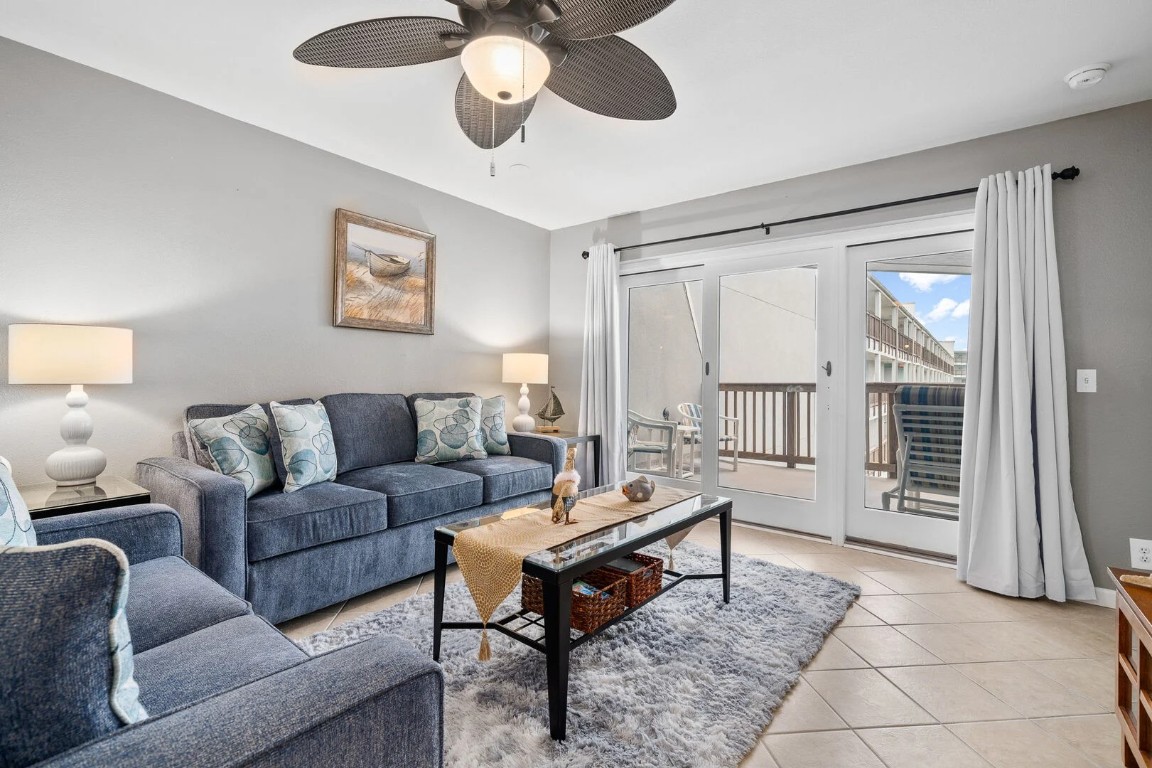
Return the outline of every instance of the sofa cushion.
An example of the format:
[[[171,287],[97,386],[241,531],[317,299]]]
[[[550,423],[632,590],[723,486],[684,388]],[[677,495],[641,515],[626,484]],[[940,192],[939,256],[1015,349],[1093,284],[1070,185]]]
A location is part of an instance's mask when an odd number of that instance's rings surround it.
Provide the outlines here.
[[[254,615],[246,615],[213,625],[137,655],[135,662],[143,702],[154,716],[246,684],[306,661],[310,657],[263,619]]]
[[[245,410],[249,404],[234,405],[224,404],[199,404],[188,407],[185,411],[185,425],[191,420],[228,416]],[[278,480],[281,484],[287,476],[279,436],[276,429],[269,429],[269,448],[277,475]],[[197,463],[210,469],[215,469],[208,458],[204,453],[203,446],[198,445],[193,438],[191,448]],[[278,401],[284,405],[297,405],[316,402],[309,398],[300,399]],[[272,416],[270,403],[260,403],[271,424]]]
[[[214,624],[252,612],[248,604],[179,557],[162,557],[138,563],[130,567],[130,587],[127,604],[127,615],[135,652],[140,653]]]
[[[481,409],[481,424],[482,442],[485,452],[490,456],[511,454],[505,421],[506,401],[503,394],[495,397],[483,399]]]
[[[254,404],[240,412],[221,417],[188,420],[186,427],[192,442],[208,453],[213,470],[241,481],[245,485],[246,497],[250,497],[274,484],[277,476],[270,450],[269,436],[271,427],[267,415],[259,405]]]
[[[475,393],[465,392],[457,392],[453,393],[415,393],[411,394],[406,397],[410,416],[415,425],[417,418],[415,407],[415,402],[420,399],[433,400],[460,399],[474,397]]]
[[[341,483],[328,482],[307,487],[290,494],[271,490],[249,499],[247,510],[248,560],[254,562],[318,545],[363,535],[385,529],[389,523],[388,513],[390,505],[382,493]]]
[[[0,765],[21,766],[33,764],[77,745],[113,733],[123,724],[147,717],[139,702],[127,624],[123,620],[123,604],[130,574],[124,553],[106,541],[80,538],[71,542],[44,546],[0,547],[0,645],[4,650],[4,663],[0,668],[0,707],[5,725],[0,731]]]
[[[330,422],[324,405],[320,403],[286,405],[273,401],[270,405],[274,417],[276,430],[280,438],[282,457],[287,473],[284,479],[284,493],[292,493],[306,487],[335,479],[337,472],[337,460]]]
[[[417,399],[414,404],[417,417],[417,448],[416,463],[440,464],[469,459],[481,459],[486,457],[481,429],[481,400],[478,396],[458,399],[436,400]]]
[[[513,456],[491,456],[485,459],[464,461],[443,465],[443,467],[477,475],[483,479],[483,503],[491,503],[533,492],[550,490],[553,483],[552,469],[550,465],[530,459]]]
[[[407,462],[358,470],[340,475],[337,483],[375,491],[388,495],[388,523],[390,528],[481,505],[483,498],[483,481],[479,476],[433,465]]]
[[[338,466],[342,472],[406,461],[413,461],[415,457],[416,435],[415,424],[404,396],[399,394],[367,394],[348,393],[327,396],[322,399],[328,413],[335,442]]]

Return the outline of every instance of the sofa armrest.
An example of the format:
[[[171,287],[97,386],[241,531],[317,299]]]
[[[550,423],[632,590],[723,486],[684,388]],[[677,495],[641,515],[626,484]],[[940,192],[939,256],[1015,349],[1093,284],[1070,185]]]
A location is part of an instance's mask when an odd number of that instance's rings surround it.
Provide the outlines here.
[[[240,481],[200,466],[186,459],[174,457],[159,457],[137,462],[136,482],[149,490],[153,501],[166,504],[177,511],[184,528],[184,555],[190,562],[226,588],[242,598],[246,597],[247,552],[246,547],[246,494],[244,485]]]
[[[38,545],[56,544],[83,538],[95,538],[111,542],[124,551],[130,564],[167,556],[182,556],[181,521],[174,510],[162,504],[139,504],[39,519],[34,522]]]
[[[281,768],[380,766],[386,768],[441,768],[443,748],[443,673],[438,665],[397,637],[381,636],[319,656],[288,669],[176,711],[128,727],[40,763],[37,768],[87,768],[98,765],[114,765],[120,768],[206,768],[210,766],[263,766]]]
[[[536,433],[520,433],[508,432],[509,445],[512,455],[537,460],[552,465],[554,474],[560,473],[563,469],[566,456],[567,444],[564,440]]]

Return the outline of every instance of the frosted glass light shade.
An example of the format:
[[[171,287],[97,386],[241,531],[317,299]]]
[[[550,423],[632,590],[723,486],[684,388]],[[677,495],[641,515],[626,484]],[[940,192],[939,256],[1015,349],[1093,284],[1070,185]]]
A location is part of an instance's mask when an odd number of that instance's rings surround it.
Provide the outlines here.
[[[551,64],[546,54],[534,43],[518,37],[502,35],[489,35],[476,38],[465,47],[461,55],[463,67],[471,83],[480,94],[491,101],[502,104],[517,104],[536,95],[544,85],[550,74]]]
[[[537,384],[548,384],[548,354],[505,353],[503,357],[503,375],[502,379],[504,383]]]
[[[127,384],[133,381],[133,332],[129,329],[90,326],[37,324],[13,324],[8,327],[8,383],[14,384]]]

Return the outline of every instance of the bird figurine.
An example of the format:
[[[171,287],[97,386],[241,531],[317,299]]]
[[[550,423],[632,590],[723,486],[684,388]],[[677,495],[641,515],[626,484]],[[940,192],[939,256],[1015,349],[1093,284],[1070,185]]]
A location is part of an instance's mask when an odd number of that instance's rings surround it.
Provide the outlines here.
[[[552,491],[555,498],[553,505],[552,523],[560,523],[562,519],[566,526],[578,521],[569,519],[569,514],[576,501],[576,497],[579,491],[580,476],[575,467],[575,461],[577,453],[577,446],[570,446],[567,450],[566,460],[563,471],[556,476]]]
[[[634,502],[642,502],[650,500],[656,488],[656,483],[644,476],[640,476],[635,479],[622,485],[621,491],[628,500]]]

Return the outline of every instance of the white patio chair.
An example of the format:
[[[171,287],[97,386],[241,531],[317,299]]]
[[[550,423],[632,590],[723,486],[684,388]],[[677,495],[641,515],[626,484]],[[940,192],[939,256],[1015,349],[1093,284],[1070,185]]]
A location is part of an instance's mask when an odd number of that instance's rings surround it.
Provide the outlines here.
[[[670,477],[674,476],[676,471],[676,423],[647,417],[635,411],[629,410],[627,438],[628,466],[631,471],[639,469],[635,464],[635,454],[661,457],[661,471],[648,466],[645,471],[661,474]]]
[[[719,442],[722,449],[731,446],[732,454],[731,458],[733,471],[738,470],[740,445],[740,433],[741,419],[737,417],[725,416],[720,417],[720,428]],[[703,419],[702,406],[695,403],[682,403],[677,407],[680,413],[696,431],[688,435],[688,439],[699,445],[702,437]]]

